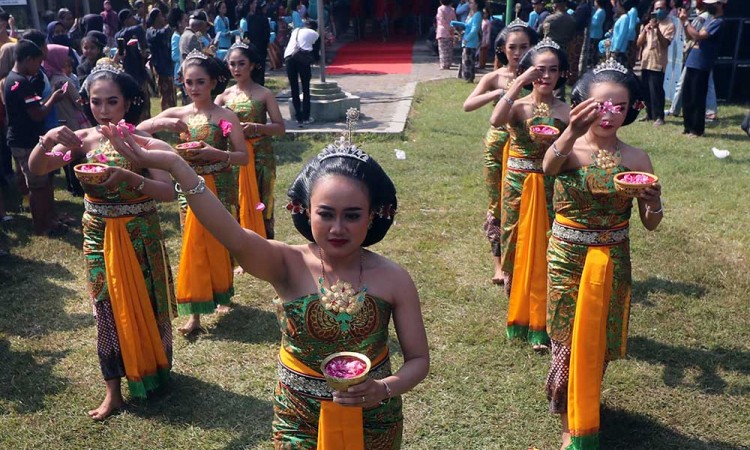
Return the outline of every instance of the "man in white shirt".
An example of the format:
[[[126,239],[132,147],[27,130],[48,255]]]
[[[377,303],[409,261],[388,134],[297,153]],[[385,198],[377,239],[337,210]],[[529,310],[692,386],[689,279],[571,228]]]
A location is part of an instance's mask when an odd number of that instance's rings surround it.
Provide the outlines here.
[[[290,84],[292,100],[295,112],[295,117],[300,128],[314,121],[310,116],[310,94],[311,66],[314,61],[313,47],[320,37],[317,31],[318,25],[316,21],[310,19],[303,27],[295,29],[290,36],[287,46],[284,52],[287,76]],[[300,102],[299,80],[302,85],[302,101]]]

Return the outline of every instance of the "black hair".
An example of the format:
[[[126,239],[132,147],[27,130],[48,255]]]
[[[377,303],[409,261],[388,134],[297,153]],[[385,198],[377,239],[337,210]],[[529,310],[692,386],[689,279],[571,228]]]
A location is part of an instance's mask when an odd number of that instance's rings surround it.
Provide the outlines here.
[[[312,30],[317,31],[318,29],[318,23],[316,20],[310,19],[306,19],[305,22],[304,26]]]
[[[114,82],[120,89],[123,99],[130,102],[130,106],[124,116],[124,120],[129,123],[137,124],[139,120],[144,103],[142,91],[137,81],[130,75],[124,72],[117,73],[109,70],[95,70],[85,80],[79,92],[83,105],[83,109],[85,114],[94,125],[97,122],[91,110],[89,91],[92,84],[97,81],[106,80]]]
[[[215,57],[207,56],[204,58],[200,57],[186,58],[182,64],[181,71],[184,78],[187,67],[196,66],[203,68],[212,80],[216,81],[216,87],[211,92],[212,96],[218,95],[224,91],[231,77],[231,74],[226,64],[222,61]]]
[[[507,66],[509,62],[505,53],[505,47],[509,34],[512,33],[521,32],[526,34],[529,40],[530,48],[537,44],[538,40],[538,34],[533,28],[526,26],[515,26],[511,27],[505,27],[498,35],[495,41],[495,50],[497,59],[503,66]]]
[[[440,0],[441,5],[450,5],[452,4],[452,0]]]
[[[31,41],[37,45],[41,49],[46,43],[46,34],[38,30],[32,29],[25,31],[22,35],[22,39]]]
[[[292,183],[287,193],[291,203],[287,208],[291,210],[294,227],[309,241],[314,242],[312,231],[309,219],[310,199],[316,181],[326,176],[338,175],[359,181],[366,187],[370,202],[372,221],[362,245],[367,246],[375,244],[384,238],[393,222],[397,207],[396,189],[392,181],[378,163],[368,155],[366,162],[351,156],[331,156],[321,160],[321,156],[337,151],[333,146],[329,146],[324,152],[308,161]],[[346,150],[356,151],[361,155],[366,155],[353,146]]]
[[[27,59],[32,58],[41,58],[43,55],[41,48],[35,43],[29,40],[25,39],[20,39],[16,44],[14,50],[14,54],[16,62],[22,62]]]
[[[58,20],[62,20],[67,14],[70,14],[72,17],[73,13],[67,8],[62,8],[58,10],[58,12],[57,16]]]
[[[10,14],[4,11],[1,11],[0,14],[0,20],[5,21],[7,21],[6,22],[10,20]]]
[[[179,8],[172,8],[169,12],[167,18],[168,24],[169,22],[170,27],[176,30],[179,24],[186,13]]]
[[[627,107],[627,111],[623,125],[628,125],[635,121],[641,109],[635,107],[643,100],[640,81],[631,69],[624,73],[614,70],[606,70],[596,73],[591,69],[584,73],[579,79],[574,86],[571,93],[571,102],[573,106],[577,105],[589,98],[592,85],[599,83],[607,82],[619,85],[625,87],[629,94],[629,101]]]
[[[248,48],[238,46],[234,46],[227,52],[226,59],[226,63],[228,66],[229,57],[232,52],[238,51],[249,60],[253,67],[251,70],[251,79],[257,84],[264,84],[262,83],[264,76],[264,68],[261,66],[264,60],[257,47],[252,44],[247,44]]]
[[[82,40],[82,44],[85,41],[93,44],[97,46],[102,53],[105,46],[106,48],[107,38],[104,33],[94,30],[87,33]]]
[[[546,52],[551,52],[555,54],[558,60],[558,69],[560,73],[560,76],[554,88],[558,89],[566,84],[567,78],[567,73],[569,69],[569,65],[566,53],[558,48],[547,46],[540,47],[536,46],[530,49],[522,58],[519,64],[517,75],[520,75],[531,67],[536,56]],[[524,86],[525,89],[531,90],[534,86],[530,84],[531,85]]]

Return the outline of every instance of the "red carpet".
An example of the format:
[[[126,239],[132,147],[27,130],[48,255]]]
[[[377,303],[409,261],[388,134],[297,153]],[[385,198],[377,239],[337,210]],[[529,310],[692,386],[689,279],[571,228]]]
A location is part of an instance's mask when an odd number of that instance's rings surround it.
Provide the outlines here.
[[[357,41],[346,44],[339,49],[331,65],[326,68],[326,72],[332,74],[411,74],[412,66],[414,39],[384,42],[378,41]]]

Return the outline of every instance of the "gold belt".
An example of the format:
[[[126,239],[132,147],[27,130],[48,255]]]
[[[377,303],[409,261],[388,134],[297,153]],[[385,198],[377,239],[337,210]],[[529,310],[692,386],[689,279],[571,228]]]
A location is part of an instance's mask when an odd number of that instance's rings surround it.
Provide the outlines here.
[[[543,173],[542,164],[543,159],[522,158],[509,156],[507,162],[507,168],[513,170],[517,171],[528,172]]]
[[[590,246],[606,246],[615,245],[629,240],[629,226],[626,226],[614,229],[604,229],[600,230],[592,229],[584,229],[569,227],[561,224],[555,221],[552,226],[552,235],[561,240],[569,243]]]
[[[192,167],[198,175],[208,175],[216,173],[225,171],[229,167],[228,163],[224,161],[220,161],[215,163],[203,165],[198,164],[192,165]]]
[[[332,399],[332,389],[323,378],[303,374],[293,370],[285,365],[279,359],[278,364],[278,376],[281,383],[290,389],[304,396],[320,399],[328,400]],[[386,358],[376,366],[372,368],[368,374],[369,378],[377,380],[385,378],[391,375],[391,369],[390,358]]]
[[[146,213],[156,211],[156,202],[152,199],[148,198],[140,201],[129,203],[107,203],[91,202],[88,198],[84,198],[84,203],[85,211],[90,214],[103,217],[111,218],[142,215]]]

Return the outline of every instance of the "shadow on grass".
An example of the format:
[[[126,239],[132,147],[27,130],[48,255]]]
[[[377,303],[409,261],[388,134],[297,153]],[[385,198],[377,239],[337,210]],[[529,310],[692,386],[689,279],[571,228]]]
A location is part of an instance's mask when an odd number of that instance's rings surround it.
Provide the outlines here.
[[[612,409],[603,405],[601,413],[601,448],[611,450],[665,450],[669,449],[680,450],[737,450],[748,449],[748,447],[734,445],[718,441],[706,441],[694,438],[681,434],[646,416],[618,409]]]
[[[284,165],[294,163],[298,163],[302,161],[302,154],[310,148],[310,144],[304,141],[290,140],[285,140],[274,143],[274,151],[278,165]]]
[[[75,291],[60,285],[56,282],[74,280],[75,276],[59,263],[49,263],[38,260],[31,260],[11,254],[0,259],[0,290],[2,297],[0,304],[0,331],[16,336],[29,337],[49,334],[53,332],[75,330],[91,325],[94,318],[89,314],[67,314],[64,309],[64,299],[79,295]]]
[[[689,384],[686,380],[687,372],[698,371],[696,378],[697,387],[706,394],[719,395],[725,394],[740,395],[750,395],[750,386],[729,386],[725,380],[720,376],[719,371],[730,371],[750,376],[750,352],[724,348],[720,348],[709,350],[688,348],[669,345],[646,338],[637,336],[629,339],[628,350],[629,357],[655,364],[660,364],[664,366],[663,379],[666,386],[675,387]]]
[[[271,436],[270,426],[273,418],[272,402],[225,390],[218,386],[188,375],[173,373],[171,382],[167,392],[146,402],[134,402],[128,411],[142,418],[159,420],[167,424],[185,425],[202,429],[222,429],[228,432],[240,434],[225,448],[250,448],[259,443],[269,441]]]
[[[53,367],[65,356],[67,352],[38,352],[14,351],[10,348],[10,342],[4,339],[0,339],[0,359],[3,363],[3,368],[0,372],[0,400],[12,402],[12,407],[17,413],[24,414],[42,410],[46,407],[44,397],[57,393],[65,381],[52,374]],[[0,415],[11,412],[0,407]]]
[[[654,306],[654,303],[648,299],[651,294],[657,294],[678,295],[697,299],[702,298],[706,295],[707,291],[705,287],[696,283],[677,281],[654,277],[649,277],[647,279],[633,282],[631,296],[633,303],[640,304],[646,306]]]
[[[257,309],[249,306],[235,304],[232,308],[231,312],[220,317],[211,331],[210,339],[232,341],[247,343],[279,343],[281,336],[276,317],[274,313]]]

